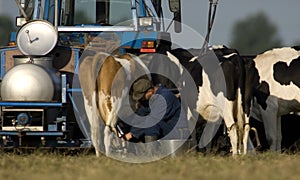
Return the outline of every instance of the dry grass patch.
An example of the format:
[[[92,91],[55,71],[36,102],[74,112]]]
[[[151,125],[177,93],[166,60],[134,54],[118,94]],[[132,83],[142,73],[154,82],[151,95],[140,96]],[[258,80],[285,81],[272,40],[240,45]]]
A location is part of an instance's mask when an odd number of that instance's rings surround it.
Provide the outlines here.
[[[58,179],[70,180],[101,179],[140,179],[144,180],[151,179],[213,179],[240,179],[299,179],[300,175],[300,154],[292,154],[294,155],[273,153],[268,152],[263,154],[236,157],[204,156],[200,153],[196,154],[192,154],[175,158],[168,157],[158,161],[142,164],[133,164],[117,161],[103,156],[97,159],[94,154],[81,154],[72,156],[52,153],[35,153],[27,155],[18,155],[11,153],[1,153],[0,166],[0,175],[1,179]]]

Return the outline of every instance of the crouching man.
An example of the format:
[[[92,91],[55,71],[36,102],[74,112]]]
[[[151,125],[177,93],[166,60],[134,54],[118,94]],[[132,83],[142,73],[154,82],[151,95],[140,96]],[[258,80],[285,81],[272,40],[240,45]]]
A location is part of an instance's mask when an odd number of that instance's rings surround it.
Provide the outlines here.
[[[145,143],[155,141],[159,139],[167,140],[170,139],[188,139],[190,133],[187,120],[186,113],[182,110],[180,99],[170,90],[161,86],[153,86],[149,80],[145,79],[138,79],[133,85],[133,98],[136,102],[138,107],[134,119],[134,125],[130,127],[130,132],[125,134],[125,139],[129,141],[134,139],[144,141]]]

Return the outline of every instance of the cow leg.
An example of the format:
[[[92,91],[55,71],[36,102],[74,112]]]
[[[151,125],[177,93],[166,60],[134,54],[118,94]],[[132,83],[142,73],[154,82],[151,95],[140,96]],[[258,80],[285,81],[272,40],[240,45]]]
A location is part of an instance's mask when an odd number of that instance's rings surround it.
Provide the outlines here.
[[[101,126],[97,117],[93,116],[93,121],[91,123],[91,138],[94,148],[95,148],[96,156],[99,157],[101,152],[101,130],[100,132]]]
[[[223,116],[226,126],[228,130],[228,133],[230,140],[232,148],[232,154],[233,156],[238,154],[238,131],[237,126],[239,126],[235,123],[233,113],[234,102],[232,101],[230,101],[225,98],[225,102],[223,112]]]
[[[238,154],[237,148],[238,144],[238,140],[237,129],[236,124],[233,124],[232,126],[228,128],[229,133],[227,134],[229,135],[232,148],[232,154],[233,156]]]
[[[242,107],[242,106],[239,106],[238,109],[239,109],[238,113],[238,117],[237,118],[238,122],[239,142],[239,147],[240,149],[243,148],[242,151],[244,155],[247,154],[248,150],[249,130],[250,132],[249,118],[251,118],[247,116]],[[241,97],[238,102],[240,105],[242,104],[242,100],[241,99],[240,101]],[[240,144],[243,143],[243,146]]]
[[[278,107],[279,107],[277,98],[273,97],[269,97],[267,100],[267,107],[264,111],[261,106],[260,108],[261,116],[262,118],[265,130],[266,138],[270,146],[270,150],[273,151],[280,151],[281,146],[281,134],[278,136],[279,133],[281,133],[281,119],[279,119],[277,114],[279,109]],[[280,145],[278,145],[278,141],[279,143]]]
[[[276,149],[277,151],[281,151],[281,144],[282,138],[281,123],[281,116],[278,116],[277,119],[277,123],[276,121],[277,125],[277,129],[276,140],[275,144],[276,142]]]
[[[91,140],[93,145],[95,149],[96,156],[99,157],[101,153],[101,122],[103,122],[99,118],[96,106],[95,98],[96,96],[94,92],[92,95],[92,106],[89,106],[85,98],[84,101],[86,111],[91,128]]]
[[[249,121],[247,122],[245,122],[244,132],[243,139],[243,154],[247,154],[248,148],[248,144],[249,134],[250,128]],[[247,117],[246,119],[248,119]]]
[[[108,110],[108,114],[106,125],[104,131],[104,137],[105,151],[107,156],[109,156],[111,152],[112,144],[114,137],[114,133],[117,134],[117,130],[115,129],[117,122],[117,116],[114,110],[110,111]],[[107,102],[106,104],[108,104]],[[107,106],[107,110],[108,108]]]
[[[105,150],[106,156],[109,156],[111,153],[111,143],[113,139],[113,134],[109,126],[106,125],[104,131],[104,138]]]
[[[266,138],[270,146],[270,150],[273,151],[278,151],[276,143],[277,141],[277,113],[266,111],[262,111],[262,117],[265,130]],[[276,110],[275,112],[277,112]]]

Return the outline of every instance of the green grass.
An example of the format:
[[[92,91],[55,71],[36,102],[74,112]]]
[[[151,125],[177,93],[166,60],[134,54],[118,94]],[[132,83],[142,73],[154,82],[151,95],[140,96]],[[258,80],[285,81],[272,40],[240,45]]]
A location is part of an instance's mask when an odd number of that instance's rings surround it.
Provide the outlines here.
[[[0,179],[10,180],[13,179],[53,179],[57,180],[62,179],[66,180],[105,179],[139,179],[143,180],[152,179],[171,179],[238,179],[284,179],[288,180],[300,178],[300,154],[292,154],[294,155],[265,152],[261,154],[234,157],[208,156],[204,156],[200,153],[192,154],[174,158],[168,157],[161,160],[149,163],[139,164],[133,164],[122,162],[102,156],[98,158],[93,154],[83,154],[70,156],[61,154],[50,153],[36,153],[24,155],[19,155],[12,153],[0,153]]]

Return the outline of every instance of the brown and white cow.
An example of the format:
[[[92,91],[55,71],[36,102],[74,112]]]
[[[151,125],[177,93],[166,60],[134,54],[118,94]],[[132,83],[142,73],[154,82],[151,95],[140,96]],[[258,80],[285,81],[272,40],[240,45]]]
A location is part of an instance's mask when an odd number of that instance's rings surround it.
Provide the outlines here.
[[[258,120],[262,120],[265,128],[266,137],[272,151],[281,151],[281,142],[282,138],[281,131],[281,116],[294,112],[300,112],[300,75],[299,71],[300,67],[300,46],[297,47],[286,47],[273,49],[265,52],[252,58],[254,61],[257,73],[253,73],[248,76],[258,80],[256,88],[255,86],[254,103],[251,112],[251,116]]]
[[[205,120],[216,122],[224,119],[226,125],[228,130],[232,149],[232,154],[235,155],[239,153],[239,150],[243,150],[244,155],[247,153],[247,146],[250,127],[249,124],[249,116],[252,92],[247,92],[246,90],[244,62],[237,51],[233,49],[229,49],[223,46],[215,47],[205,54],[198,57],[200,50],[189,50],[179,49],[171,50],[169,57],[175,56],[178,59],[188,75],[192,76],[193,82],[183,82],[184,86],[182,90],[187,96],[182,99],[194,103],[190,108],[195,109],[198,114]],[[195,83],[198,89],[196,93],[190,90],[193,83]],[[207,135],[202,134],[202,137]],[[185,80],[189,78],[182,78]]]
[[[130,101],[129,94],[130,85],[140,76],[147,77],[148,71],[146,67],[137,56],[131,54],[127,54],[115,56],[101,52],[93,56],[88,56],[81,62],[79,72],[79,79],[84,99],[84,103],[87,116],[90,123],[91,135],[91,140],[96,152],[96,156],[99,156],[101,151],[102,142],[101,133],[101,124],[105,123],[104,134],[104,143],[106,156],[111,154],[111,146],[113,135],[117,132],[115,127],[119,116],[126,115],[121,113],[133,113],[129,102]],[[122,112],[120,111],[122,106]]]

